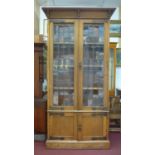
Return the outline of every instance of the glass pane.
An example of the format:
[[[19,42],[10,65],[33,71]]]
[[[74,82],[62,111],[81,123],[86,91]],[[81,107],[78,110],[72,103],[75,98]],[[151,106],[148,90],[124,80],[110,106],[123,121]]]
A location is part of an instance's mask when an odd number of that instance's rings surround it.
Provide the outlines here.
[[[114,88],[114,52],[112,48],[110,48],[109,59],[109,90],[115,89]]]
[[[54,42],[59,42],[63,43],[72,42],[74,41],[74,29],[73,24],[55,24],[54,27]]]
[[[53,98],[53,105],[56,106],[72,106],[74,103],[74,96],[73,98],[74,95],[73,90],[60,90],[54,89]]]
[[[103,43],[103,29],[104,31],[103,26],[103,24],[85,24],[84,27],[84,36],[83,40],[84,38],[84,43]]]
[[[83,74],[83,78],[84,78],[83,82],[83,86],[84,88],[87,87],[98,88],[102,88],[103,86],[103,67],[90,66],[88,65],[89,66],[84,66],[83,71],[84,69]]]
[[[74,102],[73,103],[74,95],[74,41],[74,25],[72,24],[54,24],[54,43],[53,62],[53,84],[54,90],[53,104],[55,106],[72,106]]]
[[[104,50],[103,37],[104,39],[103,31],[104,29],[103,24],[85,24],[84,27],[84,33],[83,38],[84,42],[83,49],[84,49],[83,54],[83,102],[84,106],[103,106],[103,79],[104,65],[103,67]]]
[[[85,89],[87,90],[83,90],[83,94],[84,96],[83,100],[84,106],[102,106],[103,104],[103,89],[97,89],[91,90]]]

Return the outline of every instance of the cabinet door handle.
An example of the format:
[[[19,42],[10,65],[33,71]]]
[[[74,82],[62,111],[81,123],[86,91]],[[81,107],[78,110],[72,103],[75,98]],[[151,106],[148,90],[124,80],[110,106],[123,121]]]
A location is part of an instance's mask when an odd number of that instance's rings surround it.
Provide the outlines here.
[[[78,125],[78,131],[82,131],[82,125]]]

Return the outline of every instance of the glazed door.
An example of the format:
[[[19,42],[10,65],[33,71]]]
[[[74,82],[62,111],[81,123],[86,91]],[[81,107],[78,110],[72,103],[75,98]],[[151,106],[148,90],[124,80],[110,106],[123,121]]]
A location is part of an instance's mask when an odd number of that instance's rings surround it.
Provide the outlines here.
[[[80,40],[79,61],[79,76],[80,80],[79,97],[79,101],[80,109],[85,110],[92,110],[96,109],[100,110],[105,108],[107,107],[107,103],[108,93],[107,88],[108,76],[108,64],[107,66],[108,59],[107,55],[108,57],[109,50],[107,45],[105,45],[105,42],[107,42],[106,35],[107,32],[105,32],[106,27],[107,23],[103,21],[98,21],[82,20],[80,23]]]
[[[51,101],[50,99],[49,107],[64,110],[72,109],[76,109],[77,103],[77,51],[77,25],[76,21],[72,20],[54,20],[51,24],[51,32],[50,55],[50,71],[52,71],[48,74],[52,74],[48,77],[52,78],[48,81],[50,81],[51,90],[50,91]]]
[[[79,93],[79,109],[83,111],[83,112],[79,114],[78,119],[79,132],[78,133],[79,139],[86,140],[100,140],[105,138],[107,134],[107,128],[106,128],[108,121],[105,110],[107,107],[107,99],[108,95],[107,93],[108,89],[106,89],[107,79],[107,73],[108,65],[107,67],[108,46],[105,46],[105,42],[107,42],[106,37],[105,30],[107,23],[103,21],[81,20],[80,25],[80,37],[79,64],[79,76],[80,80]]]
[[[76,114],[72,112],[68,112],[67,110],[73,110],[77,109],[77,43],[78,45],[77,38],[78,29],[76,20],[52,20],[49,25],[49,36],[52,38],[48,39],[52,42],[49,42],[48,65],[48,83],[48,100],[48,132],[49,138],[53,140],[72,139],[77,139],[77,121]]]

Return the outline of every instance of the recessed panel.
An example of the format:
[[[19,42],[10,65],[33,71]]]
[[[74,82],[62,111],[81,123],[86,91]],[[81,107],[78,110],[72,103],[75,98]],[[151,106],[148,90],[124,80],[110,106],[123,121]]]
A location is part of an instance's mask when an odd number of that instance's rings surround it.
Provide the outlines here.
[[[58,139],[60,136],[60,139],[75,139],[75,127],[76,119],[75,115],[71,114],[58,113],[54,113],[52,114],[51,114],[49,122],[50,122],[49,125],[50,125],[49,130],[49,134],[52,140],[53,139]]]
[[[92,114],[83,114],[82,117],[82,134],[83,140],[92,139],[96,137],[96,138],[103,137],[103,116],[96,115],[95,117],[95,113],[90,113]]]

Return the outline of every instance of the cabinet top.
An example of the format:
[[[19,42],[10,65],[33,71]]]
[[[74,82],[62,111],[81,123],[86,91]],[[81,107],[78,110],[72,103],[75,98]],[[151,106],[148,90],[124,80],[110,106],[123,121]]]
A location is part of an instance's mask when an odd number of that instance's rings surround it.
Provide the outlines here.
[[[62,18],[67,19],[107,19],[109,20],[113,13],[115,9],[116,8],[107,8],[91,7],[73,7],[75,8],[71,7],[42,7],[42,8],[44,12],[47,17],[47,18],[52,19],[58,19]]]

